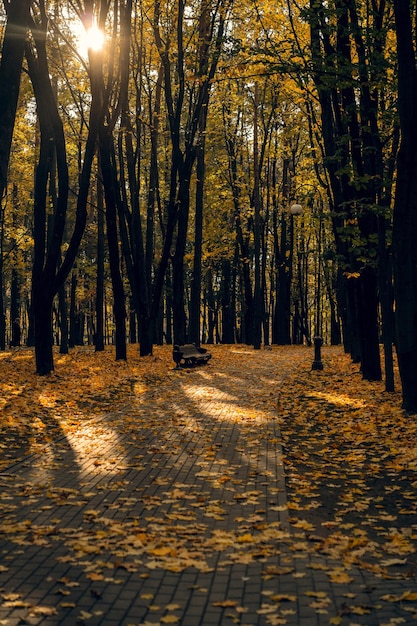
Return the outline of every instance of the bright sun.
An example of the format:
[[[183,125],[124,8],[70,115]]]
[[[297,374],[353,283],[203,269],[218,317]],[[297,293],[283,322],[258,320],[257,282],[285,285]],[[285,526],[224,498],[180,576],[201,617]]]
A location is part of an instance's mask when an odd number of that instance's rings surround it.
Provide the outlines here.
[[[103,46],[105,37],[103,31],[99,29],[97,25],[93,23],[91,27],[86,30],[84,28],[80,23],[80,29],[76,28],[76,36],[78,41],[78,45],[77,45],[79,53],[84,57],[88,57],[88,49],[96,52],[100,50]]]
[[[103,47],[104,41],[104,35],[103,31],[99,29],[97,25],[93,25],[86,31],[84,36],[85,40],[85,44],[87,49],[91,49],[94,51],[98,51]]]

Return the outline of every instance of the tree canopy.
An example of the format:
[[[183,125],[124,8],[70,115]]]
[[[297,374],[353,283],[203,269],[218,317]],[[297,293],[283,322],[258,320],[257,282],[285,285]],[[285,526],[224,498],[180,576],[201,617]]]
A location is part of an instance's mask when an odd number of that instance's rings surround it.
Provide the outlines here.
[[[415,185],[414,96],[416,48],[412,8],[396,2],[358,0],[322,2],[203,0],[114,0],[110,3],[99,0],[9,0],[2,8],[0,80],[0,276],[0,349],[23,342],[34,346],[38,374],[53,371],[53,343],[63,351],[88,341],[100,352],[106,343],[116,343],[116,359],[126,359],[126,342],[139,343],[141,356],[151,354],[154,343],[247,343],[257,349],[266,344],[311,343],[315,335],[330,343],[342,343],[367,380],[380,380],[384,370],[386,389],[393,390],[393,344],[396,349],[402,378],[404,409],[417,412],[417,395],[413,383],[417,369],[417,293],[414,220],[417,213]],[[383,343],[384,369],[379,360]]]

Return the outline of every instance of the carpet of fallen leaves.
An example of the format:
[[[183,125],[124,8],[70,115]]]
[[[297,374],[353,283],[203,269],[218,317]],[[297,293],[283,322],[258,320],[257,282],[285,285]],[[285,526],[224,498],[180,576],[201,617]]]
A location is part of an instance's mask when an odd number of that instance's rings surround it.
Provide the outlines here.
[[[197,479],[211,482],[214,489],[230,489],[230,503],[261,511],[238,519],[238,527],[225,529],[222,524],[227,517],[224,500],[208,500],[204,492],[191,492],[188,485],[159,482],[159,487],[166,484],[166,501],[148,494],[141,499],[150,513],[162,505],[170,507],[166,523],[156,517],[143,529],[135,518],[122,523],[120,519],[103,516],[101,510],[86,506],[95,495],[73,489],[39,484],[29,489],[24,481],[13,486],[18,496],[25,496],[28,509],[46,495],[49,508],[82,507],[86,531],[57,524],[38,526],[26,519],[16,526],[13,508],[5,497],[0,509],[7,517],[0,525],[0,534],[12,536],[17,545],[49,545],[50,537],[63,536],[68,553],[57,557],[64,563],[84,563],[85,575],[90,581],[120,584],[122,571],[125,575],[142,571],[136,561],[146,555],[146,569],[164,568],[175,573],[193,567],[204,573],[210,569],[208,554],[225,552],[225,562],[249,564],[272,556],[281,542],[297,556],[309,555],[309,568],[322,569],[334,584],[349,584],[354,569],[388,581],[404,581],[401,593],[385,593],[378,601],[399,608],[417,620],[417,418],[402,412],[400,393],[387,394],[382,383],[363,382],[358,368],[340,348],[323,348],[324,371],[311,371],[311,349],[288,347],[288,368],[267,387],[268,371],[259,387],[254,378],[246,393],[257,402],[258,414],[278,421],[283,443],[291,537],[277,522],[266,524],[258,488],[239,493],[239,467],[220,466],[213,472],[213,461],[218,451],[208,442]],[[140,443],[138,432],[151,422],[149,414],[141,413],[141,397],[154,408],[156,421],[164,419],[160,393],[175,395],[178,378],[188,374],[173,370],[170,346],[156,347],[153,357],[139,358],[136,346],[130,346],[128,362],[115,362],[112,348],[96,355],[91,347],[75,349],[68,355],[55,355],[55,372],[47,377],[36,377],[32,351],[26,348],[0,354],[0,471],[7,477],[8,468],[32,454],[34,459],[44,458],[54,470],[60,464],[56,448],[50,461],[46,451],[57,441],[76,443],[75,436],[108,413],[123,415],[123,428],[135,443]],[[111,475],[112,469],[144,471],[143,458],[130,458],[128,466],[116,455],[102,459],[89,442],[79,455]],[[269,593],[263,606],[269,624],[291,623],[284,610],[277,613],[280,604],[295,603],[296,595]],[[241,358],[242,368],[248,368],[254,352],[242,346],[236,353],[226,346],[213,346],[214,362],[222,362],[223,372]],[[329,616],[329,624],[353,624],[375,607],[354,603],[353,593],[338,614]],[[244,396],[240,406],[234,406],[234,420],[248,430],[247,443],[254,448],[265,443],[254,427],[247,400]],[[114,500],[121,519],[133,500],[127,485],[114,479],[105,485],[108,490],[127,492],[122,502]],[[318,614],[327,612],[330,600],[325,592],[310,590],[311,604]],[[286,576],[302,577],[302,572],[284,564],[278,568],[264,568],[263,577]],[[77,583],[66,577],[60,578],[61,609],[73,606],[66,598]],[[220,524],[204,541],[200,514]],[[239,623],[237,602],[223,600],[217,606],[235,610],[233,623]],[[55,607],[29,607],[34,616],[54,614]],[[158,623],[177,623],[174,604]],[[2,603],[18,606],[22,598],[3,592]],[[157,443],[151,451],[157,461],[168,451]],[[180,428],[184,416],[178,407],[174,418]],[[405,620],[397,614],[387,624],[401,624]],[[111,564],[100,557],[107,551],[112,553]],[[174,451],[180,454],[181,440],[174,443]],[[270,509],[281,510],[276,501]],[[96,430],[105,438],[104,428]],[[234,392],[232,378],[228,390]],[[0,563],[0,573],[8,569]]]
[[[296,373],[292,376],[290,392],[283,392],[280,403],[280,426],[283,439],[289,514],[294,528],[302,529],[310,550],[343,564],[344,569],[335,571],[334,580],[350,580],[349,568],[356,567],[388,580],[409,580],[409,588],[401,595],[387,594],[382,599],[388,602],[407,605],[417,622],[417,462],[417,415],[406,415],[401,409],[401,393],[386,393],[382,382],[363,382],[358,366],[352,363],[349,357],[337,350],[325,350],[324,371]]]

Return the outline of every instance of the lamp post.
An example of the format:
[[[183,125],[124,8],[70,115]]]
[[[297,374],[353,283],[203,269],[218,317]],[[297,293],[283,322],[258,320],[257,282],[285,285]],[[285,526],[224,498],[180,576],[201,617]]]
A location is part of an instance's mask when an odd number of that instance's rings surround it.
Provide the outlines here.
[[[315,326],[314,349],[315,349],[314,360],[312,364],[312,370],[323,370],[323,364],[321,358],[321,347],[323,344],[323,340],[321,334],[321,283],[320,262],[322,242],[322,208],[320,204],[319,211],[319,226],[317,242],[317,269],[316,314]]]
[[[294,218],[298,218],[303,212],[303,206],[296,201],[295,201],[289,206],[290,220],[290,281],[292,282],[294,252],[294,248],[298,257],[298,237],[294,246],[295,235]],[[291,343],[298,343],[299,337],[298,339],[297,331],[299,324],[299,309],[298,305],[301,298],[301,291],[296,298],[292,290],[295,286],[292,283],[291,287],[291,297],[289,304],[291,309],[292,302],[295,309],[292,324],[290,319],[290,339]]]
[[[321,246],[322,228],[322,211],[320,210],[319,218],[318,247],[318,264],[317,281],[316,304],[315,333],[314,342],[314,360],[312,364],[312,370],[323,370],[323,363],[321,357],[321,348],[323,344],[323,340],[321,336],[321,288],[320,265]],[[301,215],[303,211],[302,205],[295,201],[291,206],[290,209],[291,218]]]

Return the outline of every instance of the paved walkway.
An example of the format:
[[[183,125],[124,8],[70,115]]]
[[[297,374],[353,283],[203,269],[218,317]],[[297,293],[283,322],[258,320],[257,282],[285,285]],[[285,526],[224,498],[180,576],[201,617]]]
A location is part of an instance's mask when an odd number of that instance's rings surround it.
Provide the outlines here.
[[[403,581],[385,581],[355,570],[348,582],[325,573],[331,566],[336,572],[338,564],[311,551],[303,530],[289,527],[283,463],[277,417],[277,400],[289,373],[312,356],[302,349],[285,359],[284,352],[247,353],[244,368],[238,349],[227,361],[188,371],[174,371],[150,391],[139,396],[125,411],[82,424],[40,447],[37,452],[9,465],[0,475],[0,625],[15,626],[20,624],[118,626],[179,624],[183,626],[263,625],[318,626],[330,624],[416,624],[394,608],[367,611],[372,593],[403,593]],[[349,610],[352,601],[364,612]]]

